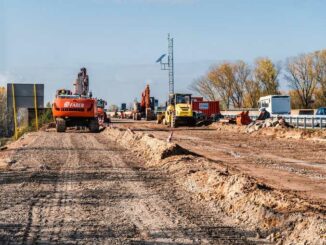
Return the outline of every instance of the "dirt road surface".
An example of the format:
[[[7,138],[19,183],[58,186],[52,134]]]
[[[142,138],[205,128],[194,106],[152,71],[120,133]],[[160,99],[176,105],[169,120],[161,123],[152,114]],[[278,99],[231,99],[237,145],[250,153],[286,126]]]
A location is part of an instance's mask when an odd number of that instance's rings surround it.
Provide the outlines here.
[[[196,206],[186,194],[180,191],[176,185],[170,182],[169,177],[162,171],[146,170],[141,167],[141,158],[135,158],[132,153],[120,147],[114,142],[101,134],[81,133],[69,132],[60,134],[53,132],[38,132],[28,134],[20,141],[10,146],[6,153],[0,156],[8,158],[9,167],[0,171],[0,236],[1,244],[210,244],[245,244],[254,242],[255,233],[241,231],[233,226],[227,225],[219,220],[218,216],[208,207]]]
[[[194,128],[180,127],[172,130],[166,126],[158,125],[153,122],[118,121],[118,126],[130,128],[137,132],[144,132],[149,133],[160,139],[165,140],[170,136],[173,130],[172,142],[176,143],[187,149],[210,159],[221,161],[231,169],[252,176],[261,181],[277,189],[294,192],[305,199],[319,203],[325,203],[326,197],[325,187],[326,185],[326,159],[325,154],[326,146],[325,142],[316,142],[308,140],[286,139],[279,139],[269,136],[252,136],[247,134],[221,130],[217,130],[213,127],[200,127]]]

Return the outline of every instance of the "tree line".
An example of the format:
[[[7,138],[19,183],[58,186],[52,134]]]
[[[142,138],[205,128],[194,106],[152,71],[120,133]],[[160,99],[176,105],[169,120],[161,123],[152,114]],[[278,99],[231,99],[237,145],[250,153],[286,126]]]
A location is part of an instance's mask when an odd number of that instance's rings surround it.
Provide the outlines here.
[[[220,100],[222,107],[226,109],[235,108],[255,108],[260,97],[266,95],[289,94],[291,97],[292,108],[316,108],[322,106],[326,106],[326,50],[322,50],[306,54],[303,54],[287,59],[284,65],[277,64],[268,58],[258,58],[252,66],[241,60],[234,62],[227,61],[211,66],[206,74],[194,80],[190,87],[194,91],[209,100]],[[282,75],[288,85],[289,91],[285,92],[280,91],[280,84],[279,80]]]

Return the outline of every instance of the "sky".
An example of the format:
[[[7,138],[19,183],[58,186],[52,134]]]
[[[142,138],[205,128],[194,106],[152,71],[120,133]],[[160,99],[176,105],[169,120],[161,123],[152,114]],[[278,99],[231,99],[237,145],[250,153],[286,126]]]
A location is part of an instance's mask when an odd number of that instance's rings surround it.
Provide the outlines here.
[[[205,74],[211,65],[227,60],[232,61],[240,59],[252,64],[257,57],[268,57],[277,62],[285,62],[286,58],[309,52],[326,48],[326,1],[322,0],[149,0],[0,0],[0,87],[8,82],[45,83],[45,101],[51,101],[57,88],[73,88],[72,84],[80,68],[84,66],[89,70],[90,86],[94,96],[105,99],[111,104],[128,103],[139,97],[146,84],[151,84],[151,93],[162,102],[168,97],[168,71],[161,71],[159,65],[154,62],[160,55],[167,52],[167,34],[171,32],[175,45],[175,92],[189,92],[189,86],[194,79]],[[286,89],[284,79],[280,76],[281,88]]]

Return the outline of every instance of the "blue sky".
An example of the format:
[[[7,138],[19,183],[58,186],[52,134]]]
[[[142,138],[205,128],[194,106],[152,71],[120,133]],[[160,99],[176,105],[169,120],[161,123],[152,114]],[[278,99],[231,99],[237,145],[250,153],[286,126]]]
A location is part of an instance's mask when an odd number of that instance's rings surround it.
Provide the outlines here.
[[[243,60],[251,63],[258,57],[269,57],[276,62],[283,61],[288,57],[325,48],[326,32],[326,1],[321,0],[166,0],[0,0],[0,85],[10,82],[38,82],[46,84],[46,101],[51,101],[56,88],[70,87],[81,66],[85,66],[89,69],[91,86],[94,95],[107,99],[109,103],[131,102],[135,97],[139,97],[146,83],[152,84],[152,94],[162,100],[166,98],[168,90],[168,77],[166,71],[161,71],[155,61],[159,55],[167,51],[167,33],[170,32],[175,39],[176,92],[189,92],[188,88],[193,79],[205,73],[211,65],[223,60]],[[282,88],[286,89],[286,85],[281,77]]]

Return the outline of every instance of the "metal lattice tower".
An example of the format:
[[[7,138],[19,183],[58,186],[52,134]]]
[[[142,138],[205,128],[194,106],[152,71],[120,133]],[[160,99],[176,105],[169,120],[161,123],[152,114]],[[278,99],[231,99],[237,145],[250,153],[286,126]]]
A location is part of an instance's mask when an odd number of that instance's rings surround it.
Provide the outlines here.
[[[173,38],[170,38],[170,34],[168,34],[168,59],[169,83],[169,94],[174,94],[174,63],[173,44]]]
[[[161,65],[161,70],[168,70],[169,76],[169,95],[174,94],[174,56],[173,51],[174,47],[173,38],[170,37],[170,34],[168,34],[168,62],[162,62],[163,58],[167,55],[163,54],[156,62],[159,62]]]

